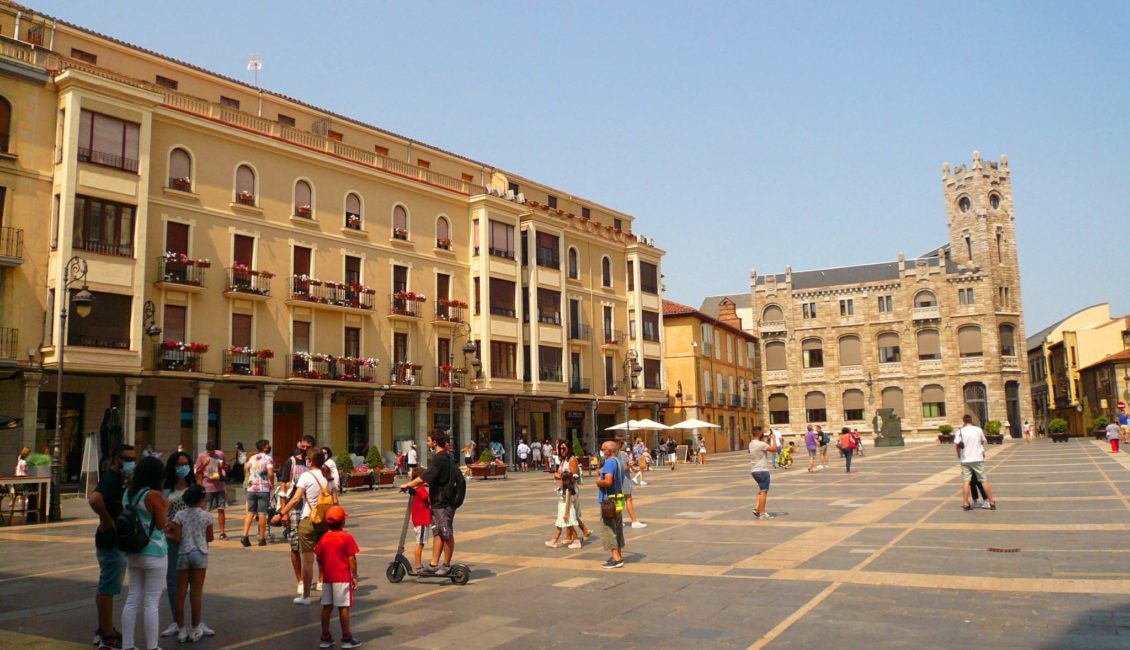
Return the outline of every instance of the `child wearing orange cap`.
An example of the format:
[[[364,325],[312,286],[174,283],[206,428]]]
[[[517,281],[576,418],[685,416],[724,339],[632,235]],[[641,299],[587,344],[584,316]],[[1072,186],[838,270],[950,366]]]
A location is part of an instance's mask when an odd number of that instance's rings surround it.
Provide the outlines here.
[[[329,530],[321,536],[315,548],[315,554],[323,576],[321,599],[322,608],[321,617],[322,632],[319,648],[331,648],[335,643],[330,631],[330,620],[334,606],[338,607],[342,635],[341,648],[356,648],[362,644],[351,636],[349,614],[358,577],[356,556],[359,549],[353,536],[343,529],[347,513],[339,504],[328,509],[324,518]]]

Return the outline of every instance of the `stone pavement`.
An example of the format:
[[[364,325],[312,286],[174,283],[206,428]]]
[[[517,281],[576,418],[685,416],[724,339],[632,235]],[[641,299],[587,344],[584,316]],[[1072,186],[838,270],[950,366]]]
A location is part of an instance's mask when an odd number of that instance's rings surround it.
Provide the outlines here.
[[[388,582],[383,576],[399,535],[406,497],[392,491],[348,493],[349,527],[361,544],[361,582],[353,615],[355,634],[368,647],[446,648],[637,647],[783,648],[858,647],[1130,648],[1130,477],[1130,454],[1112,455],[1104,444],[1078,438],[1067,444],[1009,442],[990,450],[989,476],[1000,510],[963,512],[953,446],[917,445],[895,450],[869,450],[846,475],[836,456],[830,469],[808,475],[800,459],[794,469],[774,472],[768,507],[777,519],[757,522],[750,515],[755,490],[745,453],[713,456],[708,465],[653,470],[634,496],[646,529],[627,529],[626,567],[611,571],[598,568],[606,556],[597,539],[580,550],[548,549],[556,500],[548,475],[532,473],[504,481],[471,482],[467,503],[457,516],[457,559],[472,565],[471,584]],[[69,501],[65,513],[75,518],[58,524],[0,529],[0,626],[4,648],[90,648],[96,568],[91,538],[94,523],[80,501]],[[294,586],[284,543],[243,549],[236,538],[214,544],[205,593],[205,619],[218,634],[199,643],[206,648],[315,648],[318,640],[318,608],[292,605]],[[593,525],[598,524],[593,481],[582,487],[583,512]],[[162,603],[162,629],[171,617]]]

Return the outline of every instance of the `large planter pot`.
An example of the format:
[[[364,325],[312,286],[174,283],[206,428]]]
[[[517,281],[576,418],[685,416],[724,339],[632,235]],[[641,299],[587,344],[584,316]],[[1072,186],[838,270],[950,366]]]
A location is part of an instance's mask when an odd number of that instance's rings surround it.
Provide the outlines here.
[[[472,477],[481,479],[496,478],[505,478],[506,474],[506,466],[493,463],[482,464],[476,463],[471,465],[471,473]]]
[[[990,444],[1002,445],[1004,438],[1003,434],[986,434],[986,441]]]
[[[1061,442],[1065,443],[1069,441],[1070,434],[1066,433],[1051,433],[1050,436],[1053,443]]]
[[[383,471],[378,475],[377,484],[378,486],[393,485],[396,475],[396,471]]]
[[[47,478],[51,477],[51,465],[32,465],[28,467],[29,476],[34,477],[42,477]]]
[[[361,473],[355,472],[346,477],[345,482],[344,489],[351,489],[367,487],[372,490],[374,483],[374,479],[372,471]]]
[[[954,434],[939,434],[937,437],[938,442],[941,444],[953,444],[955,440]]]

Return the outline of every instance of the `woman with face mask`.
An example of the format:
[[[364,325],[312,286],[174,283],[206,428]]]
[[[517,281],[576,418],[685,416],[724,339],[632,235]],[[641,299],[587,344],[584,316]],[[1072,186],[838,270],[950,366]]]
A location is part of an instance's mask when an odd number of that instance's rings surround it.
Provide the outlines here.
[[[167,521],[171,523],[175,515],[186,507],[182,497],[186,488],[197,483],[193,470],[192,458],[184,451],[177,451],[172,453],[166,463],[163,493],[168,502]],[[174,621],[160,634],[164,637],[175,636],[182,625],[176,619],[175,601],[177,592],[177,568],[175,559],[178,553],[178,543],[167,540],[169,557],[174,559],[167,564],[167,597]],[[202,623],[201,627],[207,636],[213,632]]]

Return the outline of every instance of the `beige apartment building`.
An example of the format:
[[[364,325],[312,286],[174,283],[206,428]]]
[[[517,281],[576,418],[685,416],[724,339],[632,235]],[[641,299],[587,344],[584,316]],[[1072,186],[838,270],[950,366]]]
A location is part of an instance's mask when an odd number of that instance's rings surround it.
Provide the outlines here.
[[[339,451],[423,444],[427,431],[454,427],[459,447],[469,439],[499,441],[512,451],[517,436],[580,437],[591,447],[600,431],[625,415],[627,402],[657,407],[667,401],[662,370],[661,250],[636,232],[634,217],[526,178],[208,71],[9,3],[0,3],[0,358],[0,416],[17,429],[0,439],[0,462],[6,468],[21,445],[44,448],[53,436],[60,347],[65,339],[62,434],[68,475],[76,472],[83,434],[97,430],[109,406],[118,408],[126,440],[165,451],[180,443],[192,451],[215,439],[226,450],[266,437],[281,457],[306,433]],[[65,334],[57,328],[66,279],[72,292],[87,287],[95,299],[89,317],[70,309]],[[83,279],[65,271],[75,256],[87,270]]]
[[[1023,320],[1010,175],[1007,158],[987,162],[975,151],[971,166],[943,167],[942,178],[948,239],[944,245],[921,257],[857,266],[761,275],[750,273],[751,312],[756,316],[755,330],[761,342],[762,425],[794,432],[804,431],[807,424],[873,430],[877,408],[891,408],[900,418],[905,435],[935,435],[941,423],[959,424],[967,412],[979,422],[995,419],[1017,434],[1031,413],[1027,387]]]

